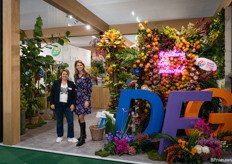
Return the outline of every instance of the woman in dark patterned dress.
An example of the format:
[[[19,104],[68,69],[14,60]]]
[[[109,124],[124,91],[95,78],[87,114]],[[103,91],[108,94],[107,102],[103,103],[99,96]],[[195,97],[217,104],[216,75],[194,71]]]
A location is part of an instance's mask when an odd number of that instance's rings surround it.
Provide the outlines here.
[[[90,114],[91,112],[91,102],[92,86],[92,82],[90,74],[89,75],[85,69],[85,66],[83,62],[79,60],[78,59],[75,63],[75,72],[74,77],[75,83],[77,90],[77,95],[75,103],[75,112],[78,116],[78,119],[80,127],[80,136],[78,139],[79,141],[76,146],[80,146],[84,144],[85,143],[86,133],[86,125],[85,120],[84,118],[86,114]]]

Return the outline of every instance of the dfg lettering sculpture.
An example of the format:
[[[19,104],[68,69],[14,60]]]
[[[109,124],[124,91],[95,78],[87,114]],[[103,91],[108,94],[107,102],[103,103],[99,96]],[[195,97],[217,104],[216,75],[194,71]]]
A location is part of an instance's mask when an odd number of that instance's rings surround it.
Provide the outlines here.
[[[163,124],[164,111],[162,102],[158,95],[150,91],[144,90],[131,90],[133,89],[126,90],[122,90],[121,93],[119,102],[118,109],[125,109],[123,110],[118,110],[116,118],[116,125],[120,130],[125,131],[126,123],[129,111],[130,104],[132,99],[144,99],[150,102],[151,109],[150,120],[148,126],[142,134],[146,133],[151,134],[155,132],[158,133],[160,130],[163,122],[162,134],[163,133],[167,134],[176,139],[176,134],[178,129],[186,129],[186,134],[189,135],[191,134],[191,130],[193,127],[192,121],[196,123],[198,119],[198,115],[200,108],[204,101],[211,101],[212,97],[218,97],[222,100],[224,105],[232,105],[232,94],[226,90],[222,89],[211,88],[206,90],[200,91],[171,91],[169,95],[165,118]],[[217,130],[210,135],[216,135],[220,131],[232,131],[232,113],[214,113],[209,116],[209,122],[213,124],[220,124]],[[161,139],[159,147],[159,153],[162,154],[164,153],[164,148],[169,145],[169,140]],[[185,113],[185,117],[180,117],[181,108],[183,101],[190,101],[187,106]]]

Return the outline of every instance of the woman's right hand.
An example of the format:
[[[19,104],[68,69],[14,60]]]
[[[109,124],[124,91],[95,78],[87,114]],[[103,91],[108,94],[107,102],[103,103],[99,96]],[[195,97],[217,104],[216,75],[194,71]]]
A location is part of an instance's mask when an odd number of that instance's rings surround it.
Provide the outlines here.
[[[55,105],[53,105],[55,104],[51,105],[51,109],[55,109]]]

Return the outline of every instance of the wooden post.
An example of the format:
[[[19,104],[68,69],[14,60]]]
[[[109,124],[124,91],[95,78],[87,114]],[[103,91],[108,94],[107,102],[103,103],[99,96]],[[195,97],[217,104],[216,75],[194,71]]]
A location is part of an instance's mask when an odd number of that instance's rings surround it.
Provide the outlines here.
[[[3,0],[3,20],[2,24],[3,28],[3,143],[7,145],[11,145],[16,144],[20,142],[20,0]]]

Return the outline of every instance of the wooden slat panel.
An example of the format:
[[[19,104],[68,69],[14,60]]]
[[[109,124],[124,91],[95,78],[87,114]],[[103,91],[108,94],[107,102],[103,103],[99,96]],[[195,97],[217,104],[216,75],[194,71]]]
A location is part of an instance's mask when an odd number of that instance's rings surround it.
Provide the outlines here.
[[[102,87],[94,86],[92,92],[91,103],[91,107],[94,108],[108,108],[108,105],[110,101],[110,97],[109,90],[110,89]]]
[[[20,140],[20,0],[3,0],[3,143],[8,145],[17,144]]]

